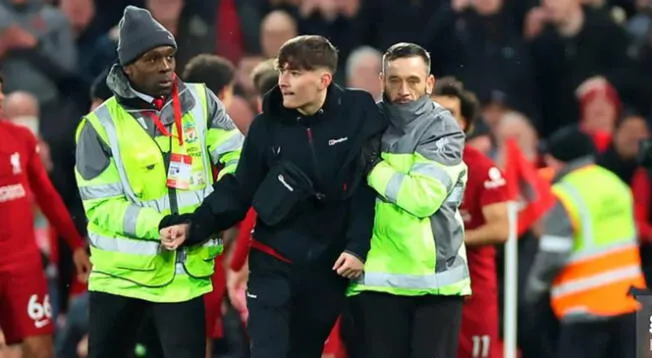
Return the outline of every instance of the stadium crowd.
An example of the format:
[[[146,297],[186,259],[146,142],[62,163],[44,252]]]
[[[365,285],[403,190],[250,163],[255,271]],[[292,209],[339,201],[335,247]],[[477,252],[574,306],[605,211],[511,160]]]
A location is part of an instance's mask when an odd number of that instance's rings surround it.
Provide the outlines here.
[[[652,0],[138,0],[0,0],[0,71],[2,75],[1,119],[26,127],[39,139],[38,157],[73,220],[78,235],[63,216],[44,181],[31,182],[32,186],[46,185],[35,192],[33,227],[48,284],[48,296],[38,297],[31,307],[34,322],[52,321],[57,358],[85,357],[87,352],[88,298],[84,274],[91,268],[81,238],[86,236],[86,218],[75,176],[76,131],[82,117],[113,95],[106,83],[108,70],[117,60],[118,24],[128,4],[145,8],[177,39],[176,74],[186,82],[203,82],[218,97],[239,130],[245,135],[262,105],[262,96],[277,83],[278,72],[271,61],[285,42],[303,33],[326,36],[340,51],[335,82],[342,86],[364,89],[377,100],[384,98],[380,77],[384,51],[397,42],[411,42],[423,46],[431,55],[431,70],[437,80],[447,77],[453,92],[441,89],[433,96],[459,97],[460,114],[469,124],[467,143],[493,160],[501,170],[490,171],[485,187],[506,185],[502,176],[517,156],[527,168],[517,178],[534,191],[520,196],[518,255],[518,346],[523,358],[556,357],[560,327],[549,300],[533,309],[525,290],[539,248],[542,220],[548,209],[538,200],[549,193],[552,175],[543,153],[550,150],[549,136],[564,126],[575,126],[592,137],[598,163],[631,187],[642,271],[648,283],[652,277],[652,173],[637,162],[640,141],[650,139],[652,84]],[[254,218],[251,212],[226,241],[226,254],[217,258],[213,279],[214,291],[205,296],[210,355],[216,357],[248,357],[245,292],[248,269],[245,260]],[[0,229],[0,334],[0,357],[21,357],[20,349],[4,342],[14,332],[8,326],[13,310],[6,305],[12,283],[4,279],[3,272],[13,270],[27,260],[15,253],[21,250],[2,236],[10,234]],[[345,309],[327,341],[323,358],[357,357],[351,315]],[[500,312],[503,308],[504,237],[481,255],[491,262],[488,276],[497,283],[472,291],[475,297],[497,289]],[[148,326],[144,326],[133,357],[160,357],[160,345]],[[500,357],[503,349],[485,347],[481,336],[474,336],[468,357]],[[3,209],[6,193],[0,190],[0,212],[7,221],[26,220]],[[614,332],[605,331],[589,337],[607,337]],[[466,223],[473,214],[461,210]],[[510,149],[510,143],[516,144],[516,156]],[[523,173],[534,169],[536,178]],[[33,357],[49,357],[33,351]]]

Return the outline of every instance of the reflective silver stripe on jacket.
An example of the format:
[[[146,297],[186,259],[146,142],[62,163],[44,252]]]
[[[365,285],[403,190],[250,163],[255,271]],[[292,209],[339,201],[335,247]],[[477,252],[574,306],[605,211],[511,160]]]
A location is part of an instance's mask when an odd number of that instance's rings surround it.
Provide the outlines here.
[[[137,239],[132,239],[121,237],[110,237],[98,234],[93,232],[89,232],[88,237],[92,246],[96,248],[104,251],[125,253],[134,255],[147,256],[152,256],[156,255],[165,249],[160,245],[160,241]],[[217,238],[215,239],[210,239],[201,246],[207,248],[218,247],[222,245],[222,238]]]
[[[98,120],[105,130],[120,179],[120,183],[85,186],[79,189],[83,200],[103,198],[109,198],[123,194],[132,205],[128,206],[123,223],[124,234],[135,236],[138,217],[141,208],[153,208],[159,212],[163,212],[170,209],[170,199],[168,194],[161,198],[153,200],[143,201],[138,198],[129,184],[120,151],[119,141],[114,123],[109,110],[106,106],[100,106],[95,113]],[[125,237],[108,237],[89,231],[89,240],[92,246],[100,250],[146,256],[156,255],[163,249],[158,241],[138,239],[133,239]],[[195,123],[202,148],[202,158],[203,164],[206,169],[206,183],[210,183],[212,176],[210,160],[206,148],[206,123],[207,113],[204,103],[195,91],[204,90],[199,84],[192,91],[189,84],[188,89],[193,96],[196,104],[190,112]],[[176,191],[178,204],[180,208],[199,205],[208,194],[212,193],[212,185],[207,185],[203,189],[192,191]],[[208,247],[222,245],[222,239],[211,239],[202,245]],[[181,248],[177,251],[185,252],[186,248]]]
[[[243,136],[237,134],[235,135],[231,135],[225,142],[221,143],[212,150],[210,154],[213,161],[216,164],[222,161],[221,157],[223,154],[237,150],[241,148],[243,143]]]
[[[120,177],[122,192],[130,202],[137,206],[153,208],[160,212],[170,209],[170,200],[167,194],[163,197],[158,199],[146,201],[141,201],[135,194],[129,184],[120,151],[119,141],[114,123],[109,110],[107,106],[100,106],[95,113],[98,120],[105,130],[109,144],[112,149],[112,154]],[[194,120],[201,142],[202,148],[206,148],[206,123],[204,123],[207,117],[206,110],[202,104],[201,98],[197,95],[196,91],[203,89],[199,85],[192,89],[190,84],[187,89],[193,95],[196,104],[190,112]],[[212,192],[212,186],[208,185],[203,189],[196,191],[176,191],[179,207],[183,207],[199,205],[206,196]],[[106,195],[100,192],[101,189],[107,189],[112,196],[117,192],[118,183],[108,185],[102,185],[102,187],[84,187],[80,190],[86,198],[96,198],[93,194]],[[210,162],[207,157],[207,151],[202,151],[202,159],[207,170],[206,175],[211,175],[208,169],[210,166]],[[206,183],[211,182],[208,177]]]
[[[440,182],[445,188],[446,192],[450,192],[454,184],[449,175],[440,167],[436,164],[432,163],[416,163],[413,167],[409,174],[418,174],[430,177]],[[406,175],[402,173],[396,172],[390,178],[385,189],[385,197],[393,202],[397,202],[399,192]]]
[[[569,196],[576,207],[581,223],[582,234],[578,236],[583,239],[583,244],[580,249],[573,252],[569,258],[567,264],[574,264],[589,260],[598,259],[618,252],[636,249],[638,247],[636,237],[625,237],[618,239],[611,243],[606,245],[597,245],[595,241],[592,216],[585,202],[576,188],[572,185],[563,181],[556,184],[561,190]],[[631,265],[601,272],[591,276],[567,281],[561,284],[554,285],[551,289],[551,297],[558,298],[575,293],[593,289],[623,280],[635,278],[641,275],[642,271],[639,265]],[[544,236],[541,240],[547,240],[541,243],[553,245],[553,237],[548,237]]]
[[[408,289],[416,289],[426,290],[442,288],[448,286],[459,283],[469,277],[468,270],[466,263],[462,260],[458,260],[455,266],[445,271],[437,273],[433,273],[422,275],[399,274],[372,272],[368,273],[366,271],[357,283],[371,287],[386,287]]]

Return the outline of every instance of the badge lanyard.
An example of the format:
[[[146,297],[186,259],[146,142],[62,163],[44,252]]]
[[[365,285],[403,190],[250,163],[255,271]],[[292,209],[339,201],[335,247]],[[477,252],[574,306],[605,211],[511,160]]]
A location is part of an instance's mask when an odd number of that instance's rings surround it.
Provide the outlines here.
[[[170,137],[169,159],[168,163],[167,184],[168,188],[181,189],[189,189],[192,173],[192,157],[188,155],[179,153],[175,153],[171,150],[173,145],[172,140],[173,135],[167,130],[158,116],[153,115],[152,120],[159,131],[165,136]],[[178,86],[174,85],[172,93],[172,100],[174,116],[174,120],[177,131],[177,136],[179,141],[179,145],[182,147],[184,143],[183,138],[183,131],[181,113],[181,108],[178,90]]]
[[[173,106],[174,121],[177,131],[177,136],[179,141],[179,145],[183,146],[184,143],[183,138],[183,133],[180,102],[177,85],[174,85],[173,88],[172,98]],[[163,135],[168,137],[172,137],[172,134],[165,127],[160,119],[158,115],[151,115],[151,119],[153,120],[154,124],[157,128]],[[172,148],[170,145],[170,151]]]

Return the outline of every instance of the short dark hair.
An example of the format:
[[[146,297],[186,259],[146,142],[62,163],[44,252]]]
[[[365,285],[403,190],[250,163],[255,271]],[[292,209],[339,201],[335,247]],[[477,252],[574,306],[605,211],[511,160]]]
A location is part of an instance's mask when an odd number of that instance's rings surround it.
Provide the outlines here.
[[[306,70],[310,71],[319,68],[327,68],[333,75],[336,71],[338,62],[338,51],[328,39],[322,36],[316,35],[302,35],[290,39],[281,46],[276,63],[277,68],[281,69],[287,66],[289,69]]]
[[[259,64],[253,69],[252,74],[252,80],[256,91],[258,95],[262,95],[270,91],[273,87],[277,85],[278,81],[278,71],[275,65],[275,59],[269,59]]]
[[[234,82],[235,76],[235,67],[229,60],[220,56],[209,54],[201,54],[192,58],[185,66],[183,74],[183,79],[188,82],[205,83],[210,90],[217,95],[227,86]]]
[[[386,63],[402,58],[417,57],[422,58],[426,65],[429,72],[431,65],[431,58],[429,53],[424,48],[417,44],[404,42],[400,42],[393,45],[389,47],[386,51],[383,56],[383,71],[385,68]]]
[[[480,112],[480,105],[478,100],[474,93],[465,89],[462,82],[451,76],[447,76],[437,80],[434,89],[433,96],[446,96],[458,98],[460,101],[460,108],[461,114],[466,123],[467,133],[471,132]]]

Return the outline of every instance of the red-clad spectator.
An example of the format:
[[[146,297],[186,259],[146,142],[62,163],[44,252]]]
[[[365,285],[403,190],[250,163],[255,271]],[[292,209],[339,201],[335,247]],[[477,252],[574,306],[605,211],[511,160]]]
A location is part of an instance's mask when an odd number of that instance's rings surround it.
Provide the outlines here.
[[[42,267],[41,257],[35,239],[32,199],[36,200],[48,220],[73,249],[75,262],[79,273],[85,276],[90,270],[90,262],[82,239],[75,227],[60,197],[52,185],[39,155],[38,141],[29,129],[4,121],[0,121],[0,137],[4,138],[0,144],[0,212],[5,220],[0,230],[0,274],[0,325],[3,329],[7,345],[21,343],[25,352],[38,352],[44,356],[53,356],[51,309],[45,276]],[[0,104],[5,97],[0,95]],[[0,79],[0,93],[2,84]]]
[[[464,150],[463,158],[468,168],[468,181],[460,210],[465,223],[465,240],[473,294],[464,304],[458,358],[483,357],[499,358],[502,352],[499,334],[499,316],[498,285],[495,262],[496,258],[495,245],[507,241],[508,231],[507,194],[505,178],[493,162],[478,150],[467,145]],[[450,110],[462,128],[467,132],[471,131],[479,107],[473,95],[463,89],[462,84],[452,78],[442,78],[437,81],[433,98],[436,102]]]
[[[603,77],[592,77],[581,84],[575,92],[580,104],[580,127],[587,133],[592,136],[595,145],[598,152],[604,152],[609,146],[611,142],[611,137],[615,128],[617,120],[621,116],[622,104],[619,95],[615,88]]]

